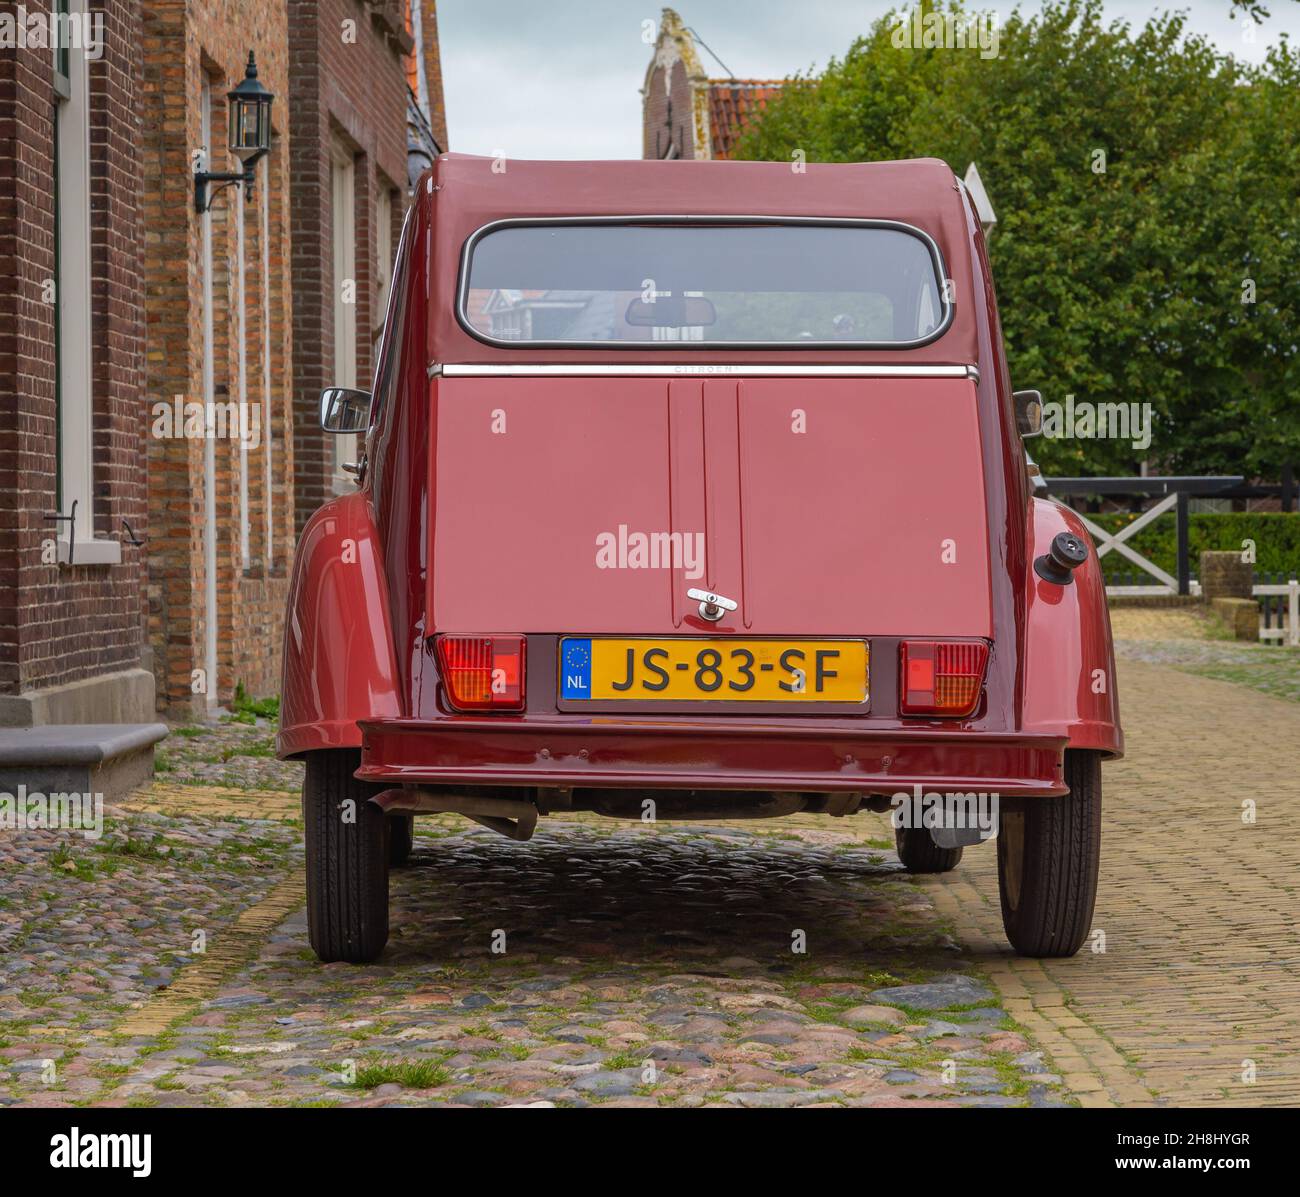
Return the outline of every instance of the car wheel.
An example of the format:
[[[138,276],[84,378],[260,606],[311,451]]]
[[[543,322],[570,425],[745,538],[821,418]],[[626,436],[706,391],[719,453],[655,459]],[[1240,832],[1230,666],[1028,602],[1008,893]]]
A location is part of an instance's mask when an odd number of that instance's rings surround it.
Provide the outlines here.
[[[929,830],[924,828],[895,828],[896,847],[900,860],[910,874],[932,874],[948,872],[955,868],[962,858],[963,848],[942,848],[935,844]]]
[[[389,817],[387,821],[389,841],[389,849],[388,858],[390,867],[399,867],[406,864],[413,846],[414,815],[395,815]]]
[[[1008,939],[1018,954],[1033,957],[1063,957],[1075,955],[1090,931],[1096,893],[1100,853],[1101,798],[1100,755],[1094,751],[1066,750],[1064,763],[1065,779],[1071,790],[1067,796],[1002,801],[997,842],[999,886],[1004,927]]]
[[[388,882],[389,840],[384,813],[368,801],[377,788],[358,781],[352,776],[359,764],[359,752],[344,749],[315,751],[307,756],[303,796],[306,849],[306,884],[310,944],[321,961],[368,962],[378,957],[388,938]]]

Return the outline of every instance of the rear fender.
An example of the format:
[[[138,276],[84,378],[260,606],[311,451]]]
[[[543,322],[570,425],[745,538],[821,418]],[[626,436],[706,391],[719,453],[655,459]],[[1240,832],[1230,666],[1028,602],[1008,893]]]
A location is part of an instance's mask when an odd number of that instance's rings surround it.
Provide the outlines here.
[[[1091,537],[1076,513],[1054,501],[1035,498],[1030,501],[1027,543],[1026,622],[1022,724],[1025,730],[1068,736],[1070,748],[1098,749],[1116,757],[1123,754],[1111,629],[1101,566],[1094,550],[1074,573],[1071,585],[1059,586],[1040,578],[1031,567],[1034,559],[1047,552],[1055,535],[1067,531],[1091,545]]]
[[[295,558],[286,619],[280,729],[276,752],[282,759],[320,748],[360,747],[363,738],[357,721],[402,715],[399,693],[382,551],[366,494],[359,492],[333,500],[316,511],[304,529]]]

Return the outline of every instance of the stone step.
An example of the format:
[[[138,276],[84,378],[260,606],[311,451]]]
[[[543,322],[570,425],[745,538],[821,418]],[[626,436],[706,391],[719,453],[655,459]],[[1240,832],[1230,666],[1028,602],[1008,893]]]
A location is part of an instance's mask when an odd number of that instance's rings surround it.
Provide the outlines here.
[[[137,724],[52,724],[22,728],[0,728],[0,795],[18,795],[18,786],[24,786],[27,793],[70,793],[102,795],[106,802],[116,801],[149,780],[153,772],[154,746],[169,734],[165,723],[141,723]]]

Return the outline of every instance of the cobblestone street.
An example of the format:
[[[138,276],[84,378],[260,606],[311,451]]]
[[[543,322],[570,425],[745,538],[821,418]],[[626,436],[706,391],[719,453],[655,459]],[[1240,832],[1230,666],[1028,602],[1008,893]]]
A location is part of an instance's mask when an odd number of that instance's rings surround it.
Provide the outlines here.
[[[992,977],[1006,1007],[1047,1051],[1081,1103],[1127,1105],[1158,1100],[1177,1105],[1300,1104],[1300,942],[1297,938],[1296,888],[1300,872],[1300,707],[1232,684],[1126,660],[1119,667],[1128,756],[1105,771],[1107,807],[1094,931],[1105,933],[1105,953],[1083,950],[1072,960],[1029,961],[1006,954],[999,914],[993,854],[968,853],[960,868],[937,883],[921,881],[956,926],[964,957]]]
[[[832,1105],[1295,1104],[1300,1097],[1300,965],[1294,913],[1300,850],[1300,704],[1143,660],[1123,659],[1119,672],[1129,757],[1106,768],[1106,825],[1094,940],[1073,960],[1038,962],[1013,957],[1002,937],[992,848],[968,850],[956,873],[914,880],[901,871],[883,815],[704,825],[546,819],[531,844],[515,844],[449,815],[420,821],[412,864],[392,874],[392,939],[377,966],[318,965],[306,945],[298,806],[284,767],[263,761],[278,788],[259,791],[231,730],[173,738],[173,769],[115,813],[98,844],[67,833],[0,833],[5,883],[0,919],[0,1102],[50,1105],[405,1104]],[[231,785],[190,777],[201,754],[237,757]]]

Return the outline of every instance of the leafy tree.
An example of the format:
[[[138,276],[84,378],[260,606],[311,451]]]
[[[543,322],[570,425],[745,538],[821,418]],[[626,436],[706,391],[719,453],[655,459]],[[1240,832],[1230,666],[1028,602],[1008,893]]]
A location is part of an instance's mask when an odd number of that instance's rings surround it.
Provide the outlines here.
[[[1013,378],[1017,386],[1039,386],[1048,401],[1151,402],[1156,416],[1154,439],[1145,451],[1114,440],[1052,440],[1034,446],[1049,474],[1134,474],[1143,460],[1158,470],[1275,476],[1283,462],[1300,460],[1300,287],[1300,57],[1284,39],[1259,69],[1237,62],[1186,29],[1185,16],[1165,14],[1136,30],[1122,22],[1104,23],[1099,0],[1052,0],[1034,17],[1015,12],[999,29],[998,56],[983,58],[977,49],[896,49],[890,36],[904,14],[888,13],[819,76],[795,77],[741,140],[740,156],[788,161],[798,148],[812,161],[851,161],[934,155],[961,172],[976,160],[999,220],[988,242]]]
[[[1255,24],[1260,24],[1270,16],[1270,12],[1260,0],[1232,0],[1230,11],[1230,18],[1235,19],[1239,11],[1250,18]]]

